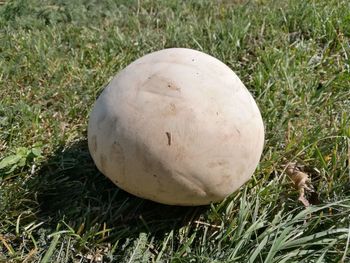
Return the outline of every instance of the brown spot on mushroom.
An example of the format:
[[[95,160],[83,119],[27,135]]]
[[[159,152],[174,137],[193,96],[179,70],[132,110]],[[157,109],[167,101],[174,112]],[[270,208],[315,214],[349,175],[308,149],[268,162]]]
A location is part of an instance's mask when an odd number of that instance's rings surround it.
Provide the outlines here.
[[[241,133],[239,129],[237,128],[235,128],[235,129],[240,137]]]
[[[166,134],[168,141],[168,145],[170,146],[172,142],[171,132],[170,134],[170,132],[166,132]]]
[[[178,87],[173,84],[169,83],[168,83],[167,87],[172,90],[180,92],[181,90],[182,89]]]
[[[92,143],[92,150],[93,152],[97,152],[97,136],[95,135],[93,135],[91,139]]]

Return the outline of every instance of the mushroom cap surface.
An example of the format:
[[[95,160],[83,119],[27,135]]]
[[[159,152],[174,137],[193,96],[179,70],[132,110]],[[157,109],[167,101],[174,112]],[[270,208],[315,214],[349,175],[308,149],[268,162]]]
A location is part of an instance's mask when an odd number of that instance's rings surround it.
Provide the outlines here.
[[[252,175],[258,164],[262,153],[264,141],[264,126],[260,112],[252,96],[241,81],[231,69],[216,58],[198,51],[182,48],[172,48],[158,51],[139,58],[117,74],[98,98],[91,113],[88,126],[88,140],[89,150],[97,168],[120,188],[134,195],[161,203],[175,205],[202,205],[222,200],[243,185]]]

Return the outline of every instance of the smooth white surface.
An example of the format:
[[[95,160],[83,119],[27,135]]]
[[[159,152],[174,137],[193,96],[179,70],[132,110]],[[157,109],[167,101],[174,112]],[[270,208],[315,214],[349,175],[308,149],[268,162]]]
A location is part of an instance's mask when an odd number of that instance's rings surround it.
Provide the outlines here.
[[[99,170],[113,181],[119,187],[135,195],[161,203],[179,205],[199,205],[222,200],[243,185],[252,175],[259,161],[262,152],[264,140],[264,127],[259,110],[253,98],[240,80],[230,68],[215,58],[201,52],[189,49],[173,48],[151,53],[133,62],[118,74],[105,89],[96,102],[89,121],[88,132],[89,149],[93,159]]]

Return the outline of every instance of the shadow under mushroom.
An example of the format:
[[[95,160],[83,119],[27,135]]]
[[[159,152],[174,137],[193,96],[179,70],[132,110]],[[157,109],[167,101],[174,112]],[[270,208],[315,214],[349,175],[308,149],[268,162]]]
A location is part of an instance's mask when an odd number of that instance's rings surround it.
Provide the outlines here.
[[[31,190],[36,192],[40,212],[36,216],[54,229],[59,222],[63,221],[71,228],[80,234],[92,228],[105,226],[110,229],[105,240],[129,238],[137,236],[142,232],[149,233],[156,237],[161,238],[169,231],[177,229],[197,219],[209,206],[193,207],[167,206],[139,198],[127,193],[116,186],[97,170],[90,156],[86,140],[80,140],[64,149],[58,149],[41,168],[37,176],[29,183]]]

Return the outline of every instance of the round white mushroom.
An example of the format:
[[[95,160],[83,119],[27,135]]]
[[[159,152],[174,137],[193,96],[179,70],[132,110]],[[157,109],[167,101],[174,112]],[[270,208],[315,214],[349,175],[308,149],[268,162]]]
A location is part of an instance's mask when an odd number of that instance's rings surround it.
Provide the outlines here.
[[[195,50],[180,48],[171,48],[149,54],[135,61],[118,73],[97,99],[90,117],[88,128],[88,141],[90,153],[98,169],[118,186],[124,190],[137,196],[165,204],[178,205],[201,205],[222,200],[243,185],[252,175],[258,164],[263,149],[264,139],[264,127],[260,112],[253,98],[244,85],[232,70],[216,58]]]

